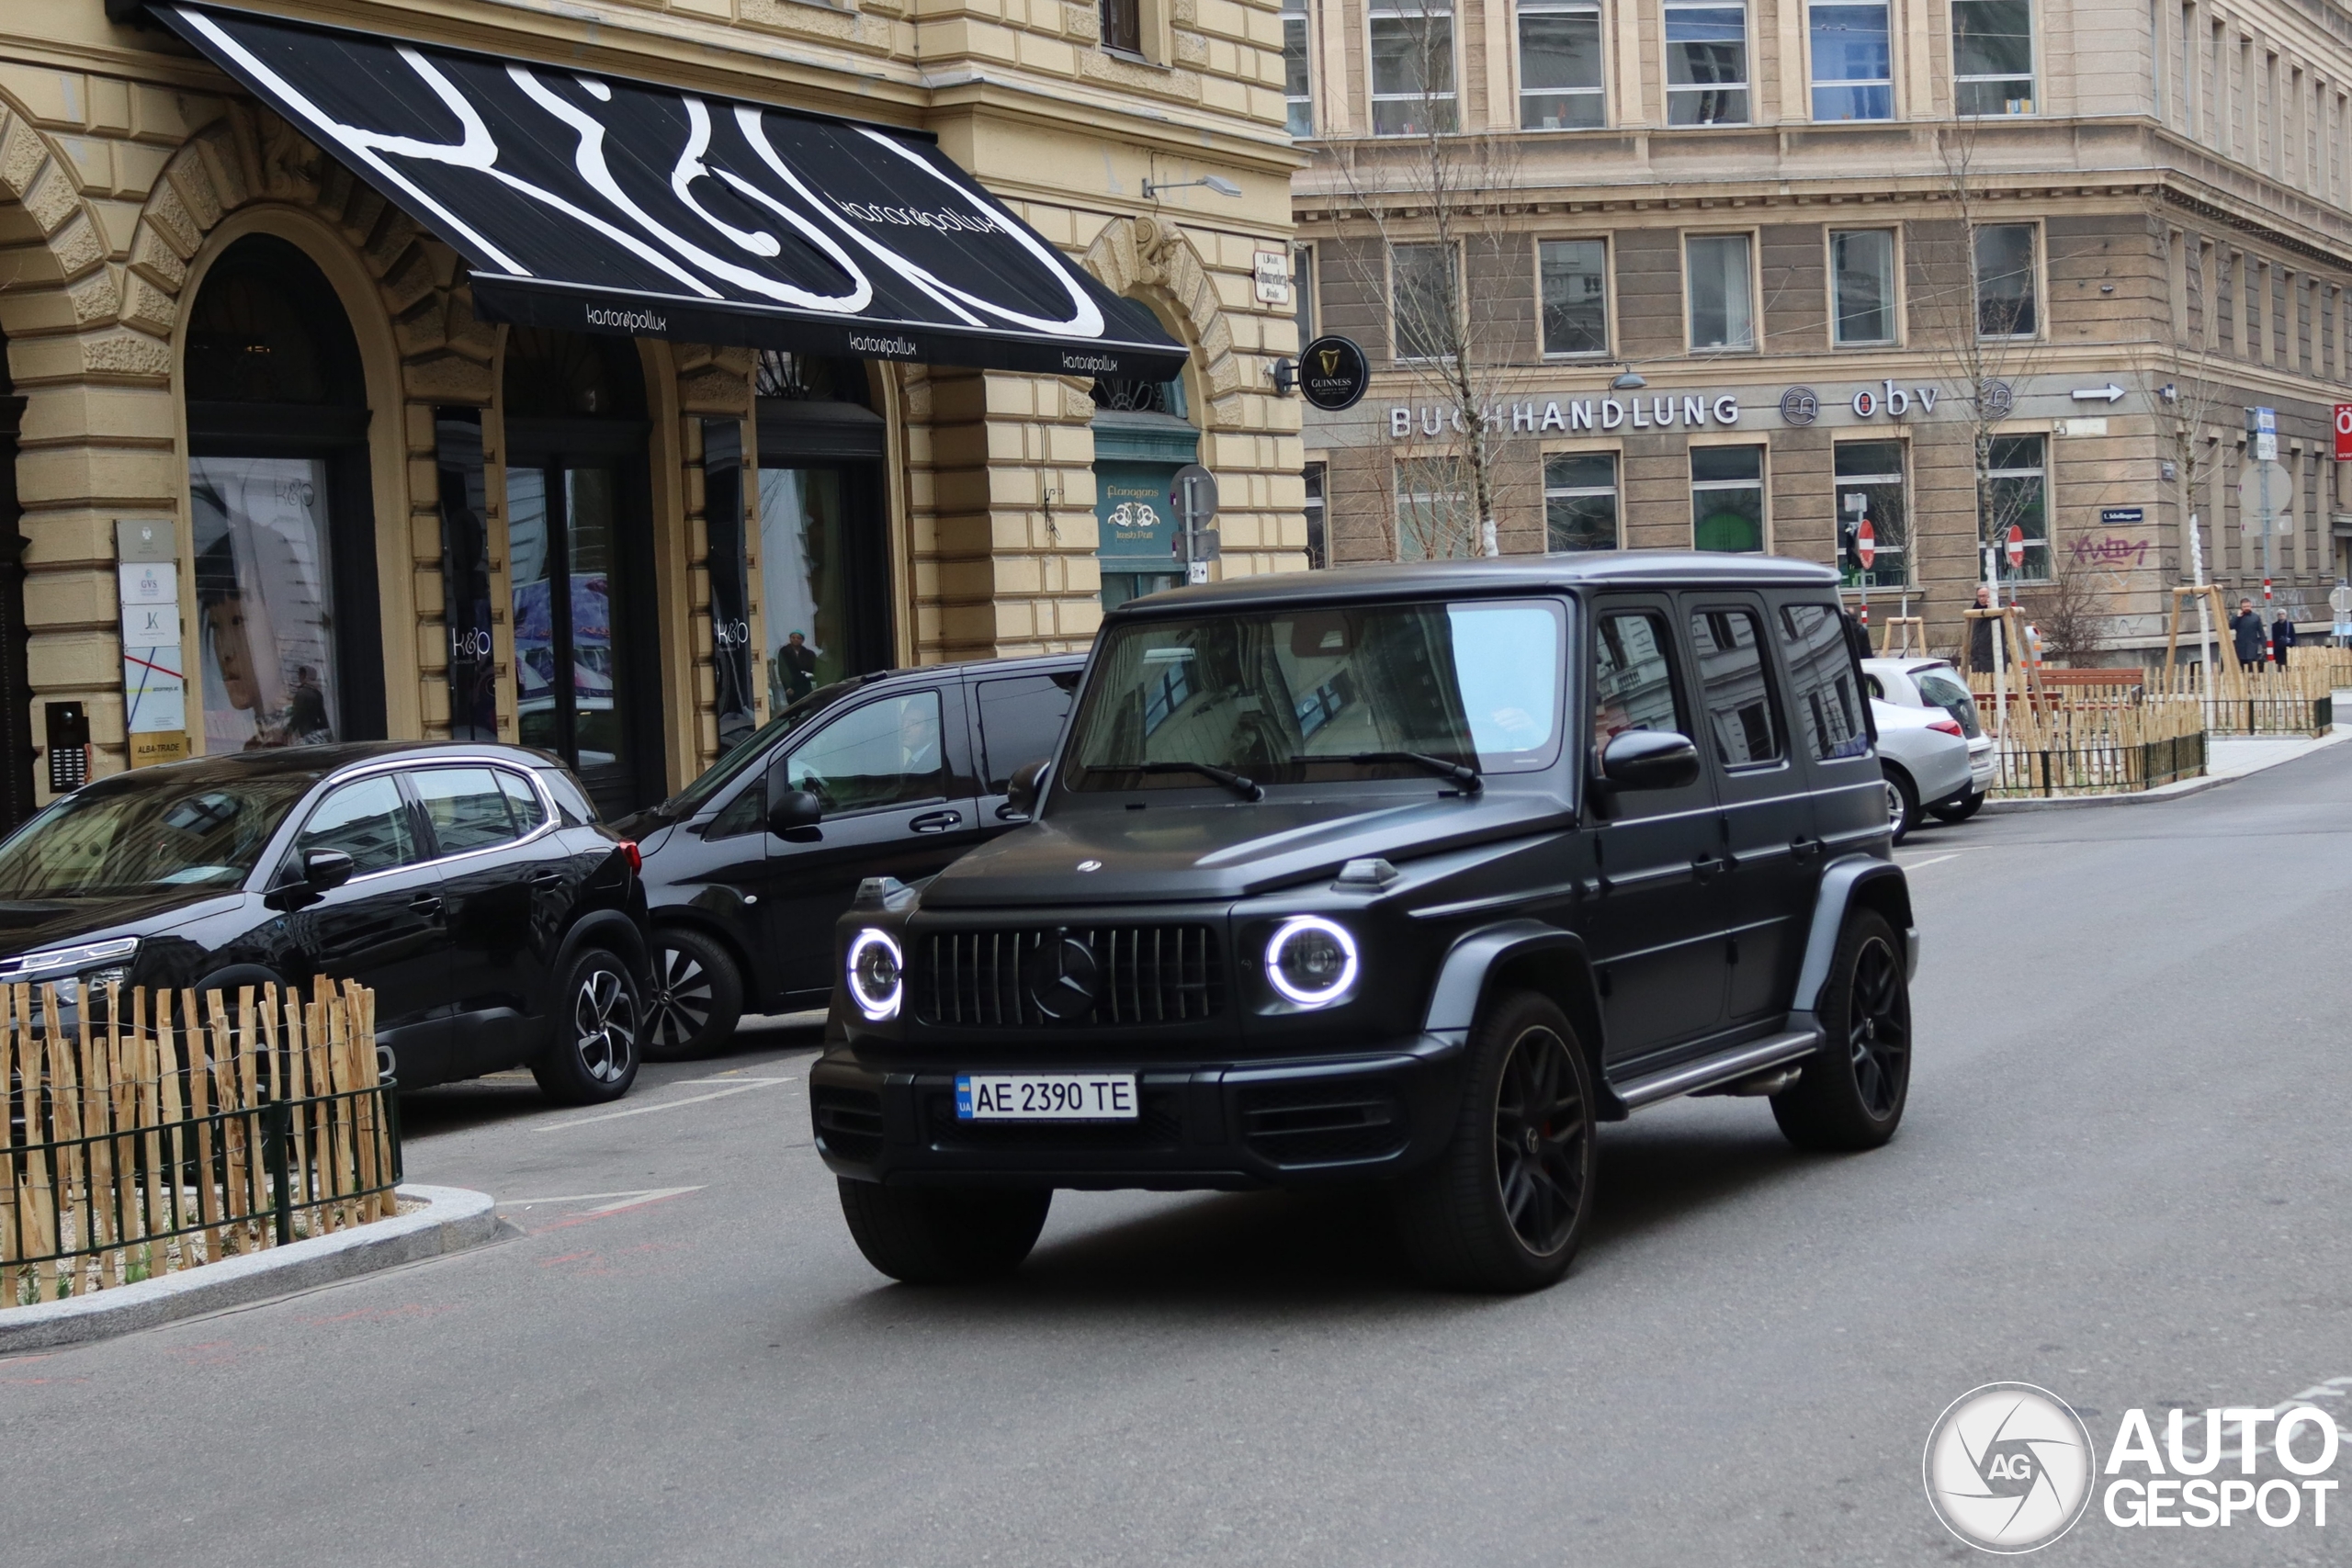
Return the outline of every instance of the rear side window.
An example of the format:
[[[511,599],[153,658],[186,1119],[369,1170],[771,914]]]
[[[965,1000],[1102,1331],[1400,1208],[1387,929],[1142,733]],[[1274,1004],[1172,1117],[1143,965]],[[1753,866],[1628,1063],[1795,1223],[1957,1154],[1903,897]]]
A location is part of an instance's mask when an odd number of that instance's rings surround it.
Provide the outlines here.
[[[1719,763],[1730,770],[1781,762],[1785,756],[1782,731],[1766,668],[1762,628],[1757,613],[1741,608],[1702,608],[1690,615],[1690,633],[1709,730]]]
[[[1914,680],[1922,696],[1941,708],[1962,726],[1964,733],[1972,739],[1982,733],[1980,719],[1970,692],[1950,675],[1938,671],[1915,672]]]
[[[986,793],[1001,794],[1007,789],[1012,774],[1024,765],[1048,758],[1058,739],[1070,705],[1076,671],[1057,675],[1035,675],[984,680],[975,684],[986,770]]]
[[[599,819],[597,810],[568,772],[547,768],[538,774],[556,802],[565,826],[575,827],[594,824]]]
[[[436,768],[417,771],[410,780],[432,829],[439,855],[464,854],[506,842],[518,836],[496,774],[489,768]]]
[[[547,818],[546,810],[537,792],[519,774],[500,771],[495,774],[501,790],[504,795],[518,835],[528,834],[541,826]]]
[[[382,774],[353,782],[332,791],[313,812],[298,837],[292,852],[297,866],[311,850],[338,851],[351,856],[356,875],[379,872],[414,863],[420,856],[410,813],[392,775]]]
[[[1602,748],[1616,735],[1632,729],[1687,733],[1680,715],[1667,649],[1670,639],[1665,617],[1650,612],[1603,613],[1596,622],[1594,684],[1594,744]]]
[[[1779,617],[1783,649],[1791,673],[1793,704],[1800,715],[1815,759],[1826,761],[1865,756],[1870,744],[1855,662],[1849,649],[1840,611],[1821,604],[1790,604],[1780,607]]]

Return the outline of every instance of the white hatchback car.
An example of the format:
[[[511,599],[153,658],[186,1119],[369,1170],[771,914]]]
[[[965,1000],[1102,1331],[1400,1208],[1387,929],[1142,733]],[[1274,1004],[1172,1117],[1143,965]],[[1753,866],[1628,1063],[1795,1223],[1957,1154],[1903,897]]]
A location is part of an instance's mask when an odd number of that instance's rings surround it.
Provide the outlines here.
[[[1959,822],[1974,814],[1994,784],[1996,769],[1996,739],[1984,727],[1964,677],[1947,660],[1923,658],[1873,658],[1861,661],[1870,695],[1886,704],[1932,714],[1939,709],[1957,725],[1968,746],[1972,778],[1970,792],[1960,800],[1933,801],[1925,808],[1943,821]]]
[[[1882,762],[1893,841],[1899,844],[1918,823],[1924,806],[1941,806],[1967,799],[1973,787],[1970,752],[1960,725],[1939,710],[1923,710],[1901,706],[1873,697],[1871,710],[1878,734],[1876,750]]]

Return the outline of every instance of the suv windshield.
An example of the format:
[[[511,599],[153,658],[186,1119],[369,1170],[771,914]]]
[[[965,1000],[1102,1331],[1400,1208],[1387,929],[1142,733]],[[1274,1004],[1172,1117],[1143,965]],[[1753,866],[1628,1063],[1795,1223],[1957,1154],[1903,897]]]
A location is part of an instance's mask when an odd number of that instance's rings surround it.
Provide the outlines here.
[[[1430,758],[1492,774],[1541,770],[1558,755],[1566,621],[1562,604],[1543,600],[1301,607],[1261,613],[1134,620],[1110,632],[1073,726],[1069,785],[1080,790],[1214,787],[1213,778],[1170,764],[1204,764],[1266,784],[1428,773]]]
[[[104,897],[153,892],[175,886],[212,890],[232,889],[244,880],[287,812],[315,784],[315,775],[288,773],[176,786],[138,785],[79,793],[56,801],[7,841],[0,861],[0,897],[23,899]]]

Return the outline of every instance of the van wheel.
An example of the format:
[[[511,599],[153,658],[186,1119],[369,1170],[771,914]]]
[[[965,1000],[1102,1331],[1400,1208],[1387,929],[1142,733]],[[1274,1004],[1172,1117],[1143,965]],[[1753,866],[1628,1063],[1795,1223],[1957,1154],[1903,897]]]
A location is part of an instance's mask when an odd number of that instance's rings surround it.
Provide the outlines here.
[[[1950,824],[1963,822],[1977,813],[1986,798],[1985,792],[1972,789],[1966,795],[1928,807],[1927,810],[1940,821]]]
[[[1434,1285],[1500,1293],[1548,1287],[1565,1275],[1589,1222],[1597,1172],[1596,1103],[1589,1064],[1565,1016],[1552,1000],[1532,993],[1517,993],[1494,1005],[1475,1031],[1467,1061],[1463,1099],[1452,1139],[1431,1166],[1406,1182],[1396,1194],[1400,1236],[1417,1269]]]
[[[1864,908],[1849,919],[1817,1009],[1826,1041],[1794,1085],[1771,1098],[1772,1111],[1784,1135],[1801,1148],[1827,1151],[1853,1151],[1877,1147],[1893,1137],[1905,1109],[1912,1051],[1912,1026],[1904,962],[1895,932],[1882,914]]]
[[[548,1043],[530,1068],[540,1088],[550,1099],[563,1104],[592,1104],[618,1100],[631,1088],[639,1066],[639,1021],[637,987],[623,961],[607,951],[591,948],[575,956],[563,984],[551,997]]]
[[[718,942],[695,931],[666,927],[654,931],[650,952],[651,984],[646,998],[644,1054],[649,1061],[673,1061],[705,1055],[716,1050],[730,1038],[743,1007],[741,972],[730,955]]]
[[[1900,844],[1911,830],[1917,827],[1922,813],[1917,790],[1906,773],[1892,764],[1882,764],[1886,808],[1893,843]]]
[[[1053,1190],[892,1189],[870,1182],[837,1179],[842,1206],[851,1235],[867,1261],[879,1271],[908,1285],[968,1284],[1010,1273],[1030,1255],[1046,1220]]]

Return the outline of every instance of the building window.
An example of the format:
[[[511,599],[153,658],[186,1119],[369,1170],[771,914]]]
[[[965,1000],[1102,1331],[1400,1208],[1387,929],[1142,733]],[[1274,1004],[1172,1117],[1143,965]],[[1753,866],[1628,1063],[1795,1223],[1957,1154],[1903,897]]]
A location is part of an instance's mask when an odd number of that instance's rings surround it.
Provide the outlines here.
[[[1838,443],[1833,458],[1841,581],[1847,588],[1901,588],[1908,585],[1908,521],[1904,475],[1905,446],[1894,440]],[[1874,545],[1873,564],[1865,571],[1849,563],[1846,545],[1865,519],[1871,525]]]
[[[1686,274],[1688,288],[1690,344],[1692,350],[1748,350],[1754,347],[1750,276],[1750,241],[1747,235],[1705,235],[1686,238]]]
[[[1762,476],[1763,450],[1762,446],[1699,446],[1690,449],[1694,547],[1695,550],[1756,554],[1765,548],[1765,517]]]
[[[1895,336],[1895,247],[1893,231],[1871,230],[1855,231],[1833,231],[1830,236],[1837,344],[1846,346],[1892,343]]]
[[[1544,459],[1544,491],[1547,550],[1557,553],[1616,549],[1620,547],[1615,457],[1611,454],[1555,454]]]
[[[1747,64],[1744,6],[1670,0],[1664,9],[1668,59],[1668,120],[1671,125],[1747,124],[1749,120]]]
[[[2021,115],[2034,112],[2034,88],[2031,0],[1952,0],[1956,113],[1964,116]]]
[[[1293,283],[1295,310],[1301,349],[1317,337],[1317,274],[1315,247],[1305,244],[1295,246],[1293,252]]]
[[[1326,464],[1317,462],[1307,464],[1305,469],[1305,511],[1306,528],[1306,554],[1309,568],[1316,570],[1330,565],[1325,506]]]
[[[1306,0],[1283,0],[1282,8],[1288,130],[1294,138],[1306,138],[1313,134],[1313,100],[1311,85],[1308,23]]]
[[[1405,243],[1390,247],[1394,357],[1400,359],[1447,358],[1456,346],[1459,334],[1459,307],[1454,251],[1448,243]]]
[[[1457,124],[1450,0],[1375,0],[1369,15],[1372,63],[1373,128],[1375,135],[1399,135],[1453,131]]]
[[[2047,581],[2050,569],[2044,436],[2034,434],[1997,437],[1992,442],[1984,479],[1986,490],[1983,514],[1996,540],[2006,541],[2010,527],[2019,528],[2025,544],[2022,565],[2012,570],[2005,548],[1994,550],[1997,572],[2006,581]]]
[[[1521,0],[1518,9],[1521,128],[1551,130],[1595,128],[1605,123],[1600,8],[1592,0]]]
[[[1141,0],[1100,0],[1100,23],[1102,42],[1105,49],[1138,55],[1142,54],[1141,24]]]
[[[1607,243],[1598,240],[1539,242],[1539,263],[1543,300],[1542,321],[1543,352],[1547,355],[1607,354],[1609,347],[1607,308]]]
[[[2031,338],[2038,331],[2035,231],[2031,224],[1980,225],[1973,233],[1973,255],[1979,337],[1989,338]]]
[[[1885,4],[1814,4],[1809,10],[1812,83],[1812,112],[1815,121],[1882,120],[1893,118],[1888,8]]]
[[[1476,556],[1477,540],[1461,466],[1451,458],[1400,458],[1396,464],[1398,559],[1433,559]]]

